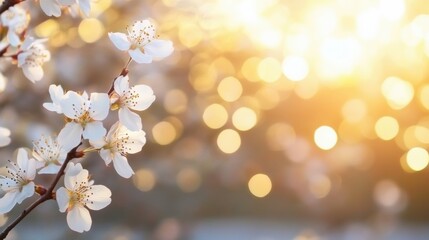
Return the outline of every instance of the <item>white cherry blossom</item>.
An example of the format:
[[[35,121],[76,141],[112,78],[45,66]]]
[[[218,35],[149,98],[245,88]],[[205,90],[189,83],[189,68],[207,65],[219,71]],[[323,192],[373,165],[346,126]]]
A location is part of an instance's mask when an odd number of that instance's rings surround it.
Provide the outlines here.
[[[64,140],[63,146],[70,149],[78,145],[81,140],[82,135],[84,139],[95,140],[102,139],[106,132],[106,130],[101,121],[107,117],[110,105],[108,95],[104,93],[91,93],[90,99],[85,92],[81,95],[73,91],[68,91],[62,99],[60,103],[62,111],[66,117],[68,117],[71,121],[66,124],[59,134],[58,139]]]
[[[0,147],[3,147],[9,145],[11,141],[10,136],[11,133],[9,129],[1,127],[0,128]]]
[[[91,9],[91,7],[90,0],[58,0],[59,3],[65,6],[71,6],[77,4],[82,12],[84,13],[84,15],[88,17],[90,13]]]
[[[48,16],[53,16],[57,17],[61,16],[61,6],[58,0],[40,0],[40,6],[44,13]]]
[[[134,173],[128,162],[126,158],[127,154],[133,154],[141,151],[142,148],[146,142],[145,132],[141,130],[137,131],[130,131],[119,122],[116,122],[111,128],[103,141],[90,141],[92,145],[96,148],[100,149],[100,155],[107,165],[113,161],[113,165],[115,169],[119,175],[125,178],[131,177]]]
[[[21,46],[21,51],[18,55],[18,67],[21,67],[25,76],[34,83],[35,82],[41,80],[44,74],[42,66],[44,63],[50,60],[50,53],[41,43],[47,40],[45,39],[35,39],[31,37],[26,39]]]
[[[0,200],[0,214],[8,213],[17,203],[19,204],[25,199],[32,196],[35,191],[34,189],[35,185],[33,181],[35,177],[37,165],[36,160],[28,158],[28,154],[24,149],[20,148],[17,155],[17,163],[11,163],[9,168],[7,166],[7,175],[3,176],[0,176],[0,189],[6,193]]]
[[[55,139],[49,136],[43,136],[38,140],[33,142],[33,157],[41,163],[43,164],[43,168],[39,170],[38,174],[57,174],[67,156],[67,154],[70,149],[67,149],[62,146],[59,139]]]
[[[95,210],[103,209],[111,203],[111,191],[106,187],[102,185],[93,185],[93,181],[89,179],[89,174],[87,170],[82,168],[80,163],[77,164],[69,163],[65,172],[64,183],[65,187],[59,188],[56,193],[56,198],[60,211],[63,212],[67,211],[67,221],[68,225],[73,231],[80,232],[89,231],[92,224],[92,220],[88,209]]]
[[[61,85],[56,85],[52,84],[49,88],[49,93],[52,101],[51,103],[49,102],[43,103],[43,107],[50,111],[55,112],[59,114],[62,114],[61,105],[61,99],[62,99],[64,95],[64,91]]]
[[[120,76],[115,80],[114,85],[114,91],[110,97],[113,110],[114,109],[119,108],[119,121],[131,131],[137,131],[142,129],[142,124],[140,116],[136,113],[132,112],[130,109],[137,111],[142,111],[146,109],[154,102],[155,98],[153,91],[149,86],[145,85],[137,85],[130,88],[129,85],[129,80],[128,76]]]
[[[115,34],[111,32],[108,34],[110,39],[116,47],[120,50],[128,52],[133,60],[139,63],[150,63],[154,60],[159,60],[164,58],[170,55],[173,51],[173,46],[171,41],[157,39],[156,30],[153,24],[148,20],[134,22],[132,26],[127,28],[128,34],[120,33],[116,32]]]
[[[19,45],[21,43],[20,36],[27,28],[30,20],[29,16],[25,10],[21,7],[18,5],[14,5],[16,6],[11,7],[1,15],[1,23],[3,26],[8,28],[7,37],[7,39],[10,44],[11,45],[15,47]]]

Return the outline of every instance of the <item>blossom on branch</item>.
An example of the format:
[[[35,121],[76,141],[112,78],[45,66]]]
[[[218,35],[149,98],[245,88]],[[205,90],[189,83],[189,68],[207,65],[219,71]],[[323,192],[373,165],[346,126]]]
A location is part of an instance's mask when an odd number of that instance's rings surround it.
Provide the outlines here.
[[[173,46],[171,41],[157,39],[156,30],[153,24],[149,20],[135,21],[130,28],[127,28],[129,34],[119,33],[113,33],[111,32],[108,34],[110,39],[116,47],[120,50],[124,51],[128,51],[132,59],[138,63],[150,63],[154,60],[159,60],[164,58],[170,55],[173,51]]]
[[[81,95],[73,91],[68,91],[64,96],[60,102],[62,111],[66,117],[70,119],[70,120],[60,132],[58,138],[64,141],[63,146],[66,148],[71,149],[79,144],[82,135],[84,139],[94,140],[98,140],[102,139],[106,132],[102,122],[108,115],[110,105],[108,95],[104,93],[91,93],[90,99],[85,91],[82,95]]]
[[[30,18],[26,11],[21,7],[17,5],[11,7],[1,15],[1,25],[8,28],[7,36],[7,40],[9,44],[16,47],[22,43],[20,37],[27,28],[30,20]]]
[[[61,99],[62,99],[64,95],[64,91],[61,85],[56,85],[52,84],[49,88],[49,93],[52,101],[50,104],[49,102],[43,103],[43,107],[48,110],[51,111],[55,112],[59,114],[62,114],[61,105]]]
[[[38,174],[55,174],[59,171],[67,156],[67,154],[70,149],[67,149],[62,146],[59,139],[55,139],[49,136],[47,137],[43,136],[38,140],[33,142],[33,154],[34,158],[43,164],[43,168],[39,170]]]
[[[128,76],[118,76],[114,83],[114,90],[111,95],[110,98],[113,110],[119,108],[119,121],[127,128],[132,131],[138,131],[142,129],[142,124],[140,116],[136,113],[132,112],[130,109],[138,111],[142,111],[146,109],[154,102],[155,98],[153,91],[149,86],[145,85],[137,85],[130,88],[129,85],[129,80]]]
[[[11,141],[10,136],[11,133],[9,129],[1,127],[0,128],[0,147],[3,147],[9,145]]]
[[[131,131],[129,130],[119,122],[116,122],[111,128],[108,133],[104,140],[100,141],[90,141],[91,145],[92,145],[96,148],[100,149],[100,155],[107,165],[113,161],[113,165],[115,169],[119,175],[125,178],[131,177],[134,173],[127,160],[126,155],[140,152],[145,143],[146,143],[145,132],[141,130],[137,131]]]
[[[25,199],[32,196],[35,191],[35,185],[33,181],[36,175],[37,163],[35,159],[29,159],[26,150],[19,148],[17,155],[17,163],[11,163],[10,167],[6,167],[7,169],[7,175],[0,176],[0,189],[6,193],[0,200],[0,214],[8,213],[17,203],[19,204]]]
[[[56,199],[61,213],[67,211],[67,222],[70,229],[79,232],[89,231],[92,224],[92,220],[88,209],[95,210],[99,210],[104,208],[110,204],[111,200],[111,191],[106,187],[102,185],[93,185],[94,182],[89,180],[89,175],[88,170],[82,168],[80,163],[77,164],[69,163],[65,172],[64,183],[65,187],[59,188],[56,193]]]
[[[61,16],[61,6],[58,0],[40,0],[40,6],[44,13],[48,16],[53,16],[57,17]]]
[[[90,13],[91,9],[90,0],[58,0],[59,3],[65,6],[71,6],[77,4],[82,12],[83,12],[86,17],[88,17]]]
[[[35,82],[41,80],[44,74],[42,66],[44,63],[50,60],[50,53],[41,43],[47,40],[45,39],[35,39],[29,36],[23,43],[21,47],[21,52],[17,55],[18,63],[18,67],[21,67],[25,76],[34,83]]]

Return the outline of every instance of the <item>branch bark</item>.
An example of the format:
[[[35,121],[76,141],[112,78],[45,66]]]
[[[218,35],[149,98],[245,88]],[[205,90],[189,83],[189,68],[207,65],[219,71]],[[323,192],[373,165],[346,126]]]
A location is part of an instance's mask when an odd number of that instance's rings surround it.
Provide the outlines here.
[[[8,10],[11,7],[21,2],[26,1],[24,0],[4,0],[3,4],[0,7],[0,15],[4,12]]]

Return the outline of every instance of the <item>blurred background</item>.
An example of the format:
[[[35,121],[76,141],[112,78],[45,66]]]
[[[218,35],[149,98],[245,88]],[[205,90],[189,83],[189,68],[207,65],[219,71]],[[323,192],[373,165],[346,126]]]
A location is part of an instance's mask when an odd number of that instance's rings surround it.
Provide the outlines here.
[[[65,14],[59,18],[47,18],[33,0],[22,3],[32,14],[30,34],[49,39],[47,46],[52,55],[51,61],[44,65],[46,77],[37,84],[30,83],[16,67],[2,62],[0,67],[7,78],[6,86],[0,96],[0,125],[12,130],[12,144],[0,150],[3,162],[13,158],[14,149],[23,146],[32,147],[31,142],[43,133],[56,133],[63,127],[62,116],[42,109],[42,103],[49,101],[48,87],[52,82],[70,90],[106,92],[128,59],[127,54],[116,49],[106,36],[108,32],[126,32],[125,27],[134,21],[149,18],[155,22],[161,39],[171,39],[176,51],[165,60],[147,65],[130,64],[130,81],[135,84],[147,84],[153,88],[157,99],[151,108],[141,113],[148,141],[141,153],[129,156],[129,160],[136,173],[132,179],[122,179],[95,154],[89,156],[83,161],[96,183],[107,185],[113,193],[111,206],[101,211],[92,211],[93,225],[89,233],[75,234],[66,227],[66,215],[58,212],[56,203],[52,201],[41,206],[13,232],[10,239],[107,239],[122,240],[145,239],[171,240],[192,239],[198,240],[241,239],[269,240],[286,239],[302,240],[329,239],[429,239],[429,191],[428,187],[429,105],[429,3],[425,0],[205,0],[146,0],[99,0],[92,3],[91,17],[82,19]],[[7,216],[12,219],[23,209],[24,203]],[[108,127],[117,121],[115,113],[104,124]],[[49,182],[49,177],[39,176],[38,182]]]

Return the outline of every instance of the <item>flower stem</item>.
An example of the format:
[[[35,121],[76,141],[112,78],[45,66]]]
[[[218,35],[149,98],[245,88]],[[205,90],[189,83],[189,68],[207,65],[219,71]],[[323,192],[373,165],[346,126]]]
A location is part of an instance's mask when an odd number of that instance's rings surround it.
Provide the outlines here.
[[[132,60],[132,58],[130,57],[127,62],[125,66],[123,68],[121,72],[118,77],[121,76],[126,76],[128,73],[128,67]],[[108,92],[108,96],[109,95],[114,91],[114,82],[117,77],[113,80],[113,81],[110,88]]]
[[[4,12],[8,10],[11,7],[21,2],[26,1],[24,0],[4,0],[3,4],[0,7],[0,15]]]

